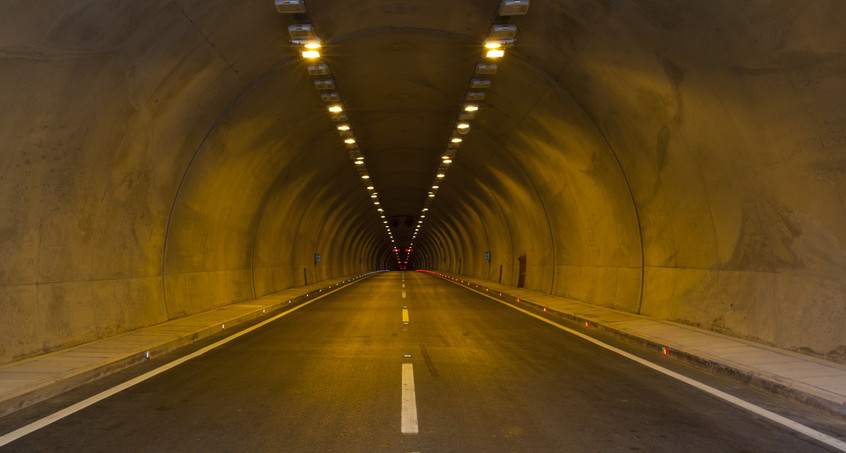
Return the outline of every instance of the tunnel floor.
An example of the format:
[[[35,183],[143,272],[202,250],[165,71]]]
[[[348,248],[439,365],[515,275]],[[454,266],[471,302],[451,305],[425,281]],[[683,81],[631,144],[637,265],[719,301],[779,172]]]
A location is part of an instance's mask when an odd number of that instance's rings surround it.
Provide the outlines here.
[[[316,301],[271,323],[6,445],[2,451],[562,451],[836,451],[595,345],[481,295],[424,274],[392,272],[375,276]],[[836,435],[843,422],[810,413],[795,404],[742,386],[735,381],[706,374],[677,363],[674,369],[788,414]],[[122,372],[96,384],[0,418],[3,434],[75,399],[146,371],[143,366]],[[658,361],[660,357],[618,342],[618,346]],[[144,366],[149,368],[185,353],[164,356]],[[409,415],[409,397],[415,413]]]

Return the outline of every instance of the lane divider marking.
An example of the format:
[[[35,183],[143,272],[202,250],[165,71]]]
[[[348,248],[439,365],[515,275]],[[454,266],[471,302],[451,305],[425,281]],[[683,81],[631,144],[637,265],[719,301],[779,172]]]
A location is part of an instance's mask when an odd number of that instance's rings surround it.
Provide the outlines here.
[[[225,344],[264,326],[336,292],[321,295],[230,336],[143,374],[65,408],[61,410],[6,434],[0,437],[0,448],[23,437],[101,401],[169,370],[188,361],[198,357]],[[358,280],[350,283],[346,288],[365,280]]]
[[[403,324],[409,324],[409,312],[407,308],[403,308],[402,310],[402,314]]]
[[[407,298],[407,295],[405,290],[403,290],[402,293],[402,298],[405,299]]]
[[[401,432],[404,434],[414,434],[418,433],[418,424],[416,398],[414,382],[413,367],[412,363],[402,363],[402,400],[401,423]]]
[[[802,434],[810,438],[835,448],[846,453],[846,442],[837,439],[768,410],[691,378],[663,367],[657,364],[603,342],[599,340],[518,307],[514,306],[487,294],[476,292],[476,293],[500,303],[585,340],[663,374],[737,406]]]

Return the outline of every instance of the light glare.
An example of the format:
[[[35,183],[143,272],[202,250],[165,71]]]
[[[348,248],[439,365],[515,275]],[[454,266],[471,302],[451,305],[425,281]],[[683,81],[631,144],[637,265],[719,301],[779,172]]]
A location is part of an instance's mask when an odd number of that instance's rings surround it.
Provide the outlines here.
[[[320,58],[320,53],[316,50],[306,50],[302,52],[302,56],[305,58],[309,59],[313,59]]]

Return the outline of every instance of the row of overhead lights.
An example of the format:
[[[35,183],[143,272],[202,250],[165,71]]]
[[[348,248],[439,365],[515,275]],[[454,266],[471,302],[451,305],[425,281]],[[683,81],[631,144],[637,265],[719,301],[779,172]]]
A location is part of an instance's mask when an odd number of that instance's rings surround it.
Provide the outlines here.
[[[314,77],[314,84],[321,94],[321,98],[326,105],[331,118],[347,150],[348,154],[365,186],[373,203],[377,210],[393,246],[396,247],[396,243],[372,180],[365,163],[365,159],[356,140],[347,114],[343,104],[334,79],[327,64],[320,60],[322,43],[315,30],[313,24],[308,21],[304,0],[274,0],[276,10],[281,14],[296,14],[302,23],[293,24],[288,27],[291,44],[300,48],[302,57],[310,62],[307,69],[309,74]]]
[[[475,65],[474,72],[469,81],[460,110],[454,122],[449,139],[444,148],[438,168],[417,222],[408,251],[413,251],[413,245],[422,227],[430,206],[447,174],[449,167],[453,162],[464,139],[463,136],[469,133],[471,126],[470,121],[474,119],[480,108],[480,103],[485,97],[485,90],[490,87],[491,82],[489,76],[496,73],[498,67],[495,61],[505,55],[505,50],[516,42],[517,26],[506,22],[510,16],[523,15],[527,13],[529,6],[529,0],[501,0],[497,17],[491,27],[488,36],[484,41],[483,60]]]

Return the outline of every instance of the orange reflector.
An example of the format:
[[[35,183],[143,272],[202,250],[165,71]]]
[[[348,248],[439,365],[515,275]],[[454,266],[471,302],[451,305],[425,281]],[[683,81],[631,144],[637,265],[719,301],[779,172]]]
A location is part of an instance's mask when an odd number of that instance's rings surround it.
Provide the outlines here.
[[[590,325],[588,321],[585,322],[585,327],[590,327]]]

